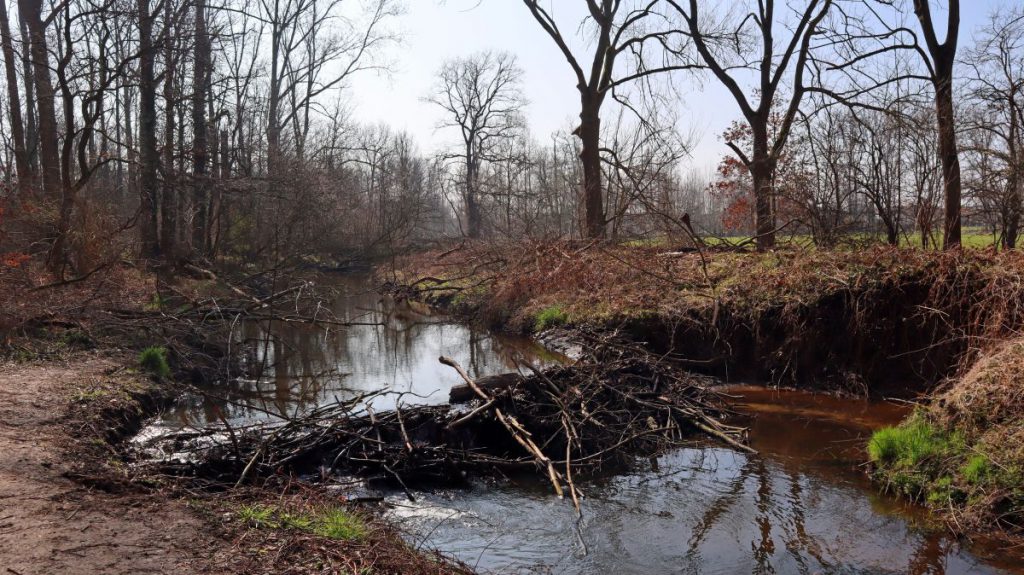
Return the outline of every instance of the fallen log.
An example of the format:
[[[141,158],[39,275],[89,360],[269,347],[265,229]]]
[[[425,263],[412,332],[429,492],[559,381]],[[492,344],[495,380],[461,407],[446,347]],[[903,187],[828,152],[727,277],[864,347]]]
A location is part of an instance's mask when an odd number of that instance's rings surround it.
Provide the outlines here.
[[[524,379],[519,373],[506,373],[496,375],[481,377],[474,380],[475,386],[491,394],[499,391],[503,391],[512,388]],[[449,403],[456,404],[468,402],[478,397],[471,385],[464,384],[453,386],[449,393]]]

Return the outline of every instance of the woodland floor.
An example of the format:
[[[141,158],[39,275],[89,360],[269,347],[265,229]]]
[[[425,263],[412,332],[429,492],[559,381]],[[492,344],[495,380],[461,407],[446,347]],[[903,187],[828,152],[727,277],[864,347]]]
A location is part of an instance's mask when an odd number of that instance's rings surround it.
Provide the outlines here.
[[[156,573],[232,573],[235,553],[230,542],[211,533],[208,523],[182,501],[127,491],[110,492],[69,478],[78,474],[83,461],[71,452],[74,446],[89,439],[76,433],[74,417],[68,417],[74,400],[117,372],[119,364],[110,358],[94,357],[63,362],[0,365],[0,567],[5,575],[75,573],[133,574]]]

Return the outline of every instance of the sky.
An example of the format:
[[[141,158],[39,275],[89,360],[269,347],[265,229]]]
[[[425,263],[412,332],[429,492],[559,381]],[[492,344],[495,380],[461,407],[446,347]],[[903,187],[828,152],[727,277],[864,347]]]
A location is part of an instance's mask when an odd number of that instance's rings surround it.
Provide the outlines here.
[[[528,101],[526,115],[535,138],[543,143],[555,131],[576,126],[579,104],[574,75],[555,44],[540,27],[520,0],[407,0],[405,13],[394,23],[403,40],[383,55],[390,63],[390,72],[386,74],[369,71],[352,79],[349,94],[354,118],[363,123],[384,123],[411,134],[426,154],[439,150],[452,141],[453,133],[436,128],[442,117],[438,106],[423,101],[436,84],[436,74],[445,60],[487,50],[510,52],[517,56],[520,67],[524,70],[523,90]],[[739,117],[738,105],[717,81],[710,79],[702,82],[687,83],[679,105],[679,128],[694,137],[690,168],[700,170],[713,168],[727,150],[719,136],[731,121]],[[985,22],[996,7],[1020,0],[962,0],[961,50],[971,46],[974,30]],[[584,0],[549,0],[549,7],[565,33],[576,32],[585,10]],[[579,54],[585,46],[582,38],[576,38]]]

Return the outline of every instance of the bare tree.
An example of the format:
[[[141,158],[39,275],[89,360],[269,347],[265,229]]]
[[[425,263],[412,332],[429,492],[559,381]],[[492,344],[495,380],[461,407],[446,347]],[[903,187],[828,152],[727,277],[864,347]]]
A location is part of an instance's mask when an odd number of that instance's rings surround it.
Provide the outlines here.
[[[988,192],[984,199],[991,203],[999,216],[999,238],[1003,248],[1015,248],[1020,231],[1024,177],[1024,60],[1024,10],[1018,9],[997,12],[980,34],[976,45],[965,60],[973,72],[968,80],[976,104],[974,112],[967,122],[973,131],[980,132],[966,150],[979,157],[984,169],[975,170],[979,186]]]
[[[587,10],[593,25],[592,54],[579,56],[570,48],[571,39],[565,35],[549,9],[544,8],[540,0],[522,0],[535,19],[557,45],[575,75],[580,98],[580,125],[574,133],[582,143],[580,157],[583,167],[583,184],[584,232],[589,237],[596,238],[605,236],[607,220],[605,212],[602,183],[601,142],[601,120],[602,108],[608,96],[617,88],[659,73],[692,68],[693,66],[678,60],[671,62],[664,60],[649,64],[650,52],[682,54],[683,35],[657,10],[660,0],[637,2],[618,0],[585,0]]]
[[[6,1],[0,1],[0,47],[4,61],[6,75],[11,132],[19,187],[24,193],[31,183],[32,173],[25,137],[20,96],[18,87],[17,64],[11,35]]]
[[[42,10],[42,0],[19,0],[19,13],[25,24],[27,31],[33,83],[35,95],[35,102],[28,101],[27,105],[35,105],[37,110],[42,186],[47,199],[58,201],[61,196],[61,178],[55,103],[55,92],[51,76],[51,69],[46,30],[49,19],[43,21]]]
[[[140,194],[140,226],[142,237],[142,255],[146,258],[156,258],[160,252],[158,232],[159,213],[157,204],[159,192],[158,174],[159,162],[157,143],[156,81],[154,73],[155,48],[153,41],[153,26],[155,17],[151,10],[149,0],[137,0],[139,43],[139,126],[138,131]]]
[[[939,135],[939,148],[944,186],[944,223],[943,248],[947,249],[959,247],[961,243],[961,171],[956,136],[955,114],[953,100],[953,75],[958,43],[960,19],[960,0],[949,0],[946,22],[945,38],[941,43],[938,39],[931,9],[931,0],[914,0],[914,11],[923,32],[927,54],[925,61],[935,94],[936,119]]]
[[[505,53],[484,52],[467,57],[450,60],[441,67],[437,88],[428,100],[443,109],[446,117],[440,126],[457,128],[461,137],[458,155],[463,173],[462,197],[467,237],[480,238],[482,222],[478,187],[481,165],[498,141],[512,136],[519,119],[519,112],[524,103],[520,88],[522,73],[513,55]]]
[[[260,0],[261,18],[269,28],[270,65],[267,104],[267,150],[269,171],[274,175],[274,165],[282,158],[282,136],[286,127],[291,125],[294,136],[293,151],[301,159],[311,124],[311,115],[318,97],[342,85],[356,73],[375,67],[371,57],[379,47],[394,39],[385,28],[387,22],[399,12],[396,0],[373,0],[367,4],[363,19],[345,18],[341,13],[350,3],[343,0]]]
[[[203,255],[207,250],[208,226],[209,214],[207,197],[209,185],[207,181],[209,157],[208,134],[211,128],[207,123],[206,113],[210,71],[210,42],[207,31],[206,0],[195,0],[195,13],[194,64],[191,108],[193,128],[193,202],[192,249]]]
[[[751,131],[751,147],[746,151],[728,141],[730,147],[748,169],[752,179],[756,205],[756,241],[758,250],[769,250],[775,245],[776,225],[773,204],[775,194],[773,189],[774,173],[791,131],[807,88],[805,84],[805,71],[809,61],[813,38],[819,31],[819,26],[832,7],[832,0],[806,0],[793,7],[796,17],[780,50],[774,35],[783,27],[776,14],[776,8],[788,8],[775,0],[761,0],[755,12],[732,22],[713,22],[700,11],[698,0],[681,1],[667,0],[681,15],[703,63],[728,90],[737,103]],[[756,79],[752,87],[760,99],[754,104],[739,79],[751,72]],[[773,135],[771,115],[777,111],[780,115]],[[783,88],[783,80],[789,80],[790,86]]]

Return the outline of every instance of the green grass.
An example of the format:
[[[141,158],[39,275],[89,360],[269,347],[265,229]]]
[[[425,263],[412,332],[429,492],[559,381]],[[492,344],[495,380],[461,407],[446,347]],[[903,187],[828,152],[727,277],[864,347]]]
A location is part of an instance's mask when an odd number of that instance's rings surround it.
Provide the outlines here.
[[[138,359],[140,366],[147,372],[154,376],[161,378],[166,378],[170,376],[171,372],[167,358],[167,349],[161,346],[151,346],[141,352]]]
[[[898,427],[889,427],[876,431],[872,436],[868,445],[869,456],[874,463],[889,463],[907,467],[916,466],[929,459],[943,455],[958,446],[962,447],[963,442],[954,436],[947,435],[920,417],[914,417]]]
[[[549,328],[564,325],[568,322],[569,317],[567,312],[559,305],[554,305],[540,311],[536,316],[534,324],[534,328],[537,333]]]
[[[899,426],[880,429],[873,434],[867,445],[868,456],[876,467],[876,472],[894,491],[915,499],[924,499],[933,504],[948,501],[961,495],[949,473],[949,462],[963,459],[967,448],[963,435],[957,432],[950,433],[937,427],[918,414],[914,414]]]
[[[342,509],[335,508],[319,514],[313,523],[312,532],[320,536],[332,539],[354,541],[362,540],[369,534],[366,524],[358,517]]]
[[[237,512],[240,519],[251,527],[259,529],[265,528],[276,529],[281,527],[281,523],[276,519],[276,508],[269,506],[260,505],[242,505]]]
[[[974,454],[969,458],[967,462],[961,469],[961,474],[968,483],[974,485],[982,485],[992,474],[992,468],[988,458],[980,454]]]
[[[238,510],[238,517],[253,529],[292,529],[314,534],[329,539],[349,541],[362,541],[369,535],[369,528],[361,518],[343,509],[331,508],[314,512],[290,512],[268,505],[256,504],[252,505],[242,505]]]

